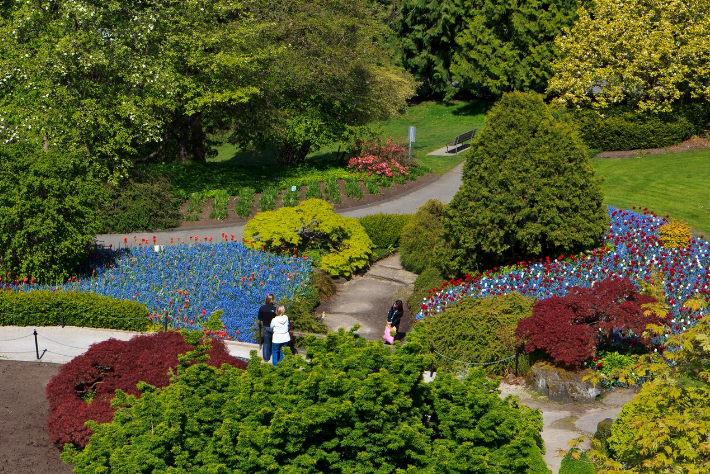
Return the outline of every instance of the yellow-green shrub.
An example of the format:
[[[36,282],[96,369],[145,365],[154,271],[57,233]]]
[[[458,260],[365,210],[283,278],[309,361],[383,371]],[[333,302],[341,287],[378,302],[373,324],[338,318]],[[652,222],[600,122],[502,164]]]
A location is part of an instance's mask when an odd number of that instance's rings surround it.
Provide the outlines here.
[[[263,245],[266,250],[278,253],[295,249],[302,252],[312,249],[319,249],[327,254],[320,259],[320,268],[333,276],[349,276],[354,272],[368,265],[373,244],[361,224],[354,218],[347,218],[335,213],[331,205],[320,199],[312,199],[301,202],[298,206],[282,208],[278,210],[259,213],[245,225],[244,238],[251,247],[259,248]]]
[[[682,221],[674,219],[670,219],[672,220],[658,229],[659,235],[660,238],[664,247],[669,248],[684,248],[688,246],[692,237],[688,224]]]

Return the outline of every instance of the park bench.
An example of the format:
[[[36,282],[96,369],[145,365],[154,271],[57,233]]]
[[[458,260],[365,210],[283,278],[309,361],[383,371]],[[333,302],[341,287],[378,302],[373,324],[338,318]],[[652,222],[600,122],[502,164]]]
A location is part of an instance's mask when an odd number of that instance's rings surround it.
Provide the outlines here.
[[[447,154],[449,151],[449,146],[456,150],[467,141],[470,140],[472,141],[476,131],[476,129],[472,130],[467,132],[463,134],[459,135],[452,141],[446,144],[446,148]]]

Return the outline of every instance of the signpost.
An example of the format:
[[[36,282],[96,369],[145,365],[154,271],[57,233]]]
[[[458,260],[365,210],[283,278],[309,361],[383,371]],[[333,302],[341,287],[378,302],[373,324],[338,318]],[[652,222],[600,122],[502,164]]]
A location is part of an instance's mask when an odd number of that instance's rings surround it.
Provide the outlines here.
[[[408,130],[409,142],[409,162],[411,165],[411,149],[412,145],[415,141],[416,129],[417,128],[413,126],[409,126]]]

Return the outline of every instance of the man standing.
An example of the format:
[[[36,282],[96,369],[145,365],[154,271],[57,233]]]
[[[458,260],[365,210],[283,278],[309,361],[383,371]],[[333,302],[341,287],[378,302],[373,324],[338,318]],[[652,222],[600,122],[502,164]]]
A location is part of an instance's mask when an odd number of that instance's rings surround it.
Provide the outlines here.
[[[263,327],[264,340],[263,343],[263,358],[266,363],[271,359],[272,351],[272,339],[273,331],[271,327],[271,321],[276,316],[275,312],[277,308],[273,305],[275,298],[273,294],[268,294],[265,301],[265,305],[261,306],[258,312],[258,319],[261,323]]]

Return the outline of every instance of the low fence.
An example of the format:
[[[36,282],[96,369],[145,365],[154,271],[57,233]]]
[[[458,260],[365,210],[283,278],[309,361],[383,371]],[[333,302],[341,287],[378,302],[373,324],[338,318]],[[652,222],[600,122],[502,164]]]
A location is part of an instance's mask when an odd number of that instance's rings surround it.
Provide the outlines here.
[[[88,347],[80,347],[67,344],[51,339],[38,333],[34,328],[33,333],[18,337],[6,339],[1,339],[0,342],[1,343],[19,340],[33,338],[34,342],[34,350],[24,351],[0,351],[0,354],[24,354],[35,353],[37,360],[41,360],[44,355],[48,353],[70,358],[73,358],[81,354],[69,355],[44,348],[40,351],[39,338],[43,341],[47,341],[60,346],[83,350],[84,351],[88,350]],[[29,346],[32,343],[30,339]]]

